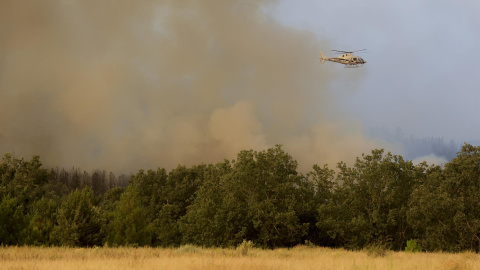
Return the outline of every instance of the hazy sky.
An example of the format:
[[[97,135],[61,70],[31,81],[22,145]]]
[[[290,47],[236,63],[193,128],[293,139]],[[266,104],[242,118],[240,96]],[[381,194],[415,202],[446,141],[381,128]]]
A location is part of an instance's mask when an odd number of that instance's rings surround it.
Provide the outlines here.
[[[11,152],[19,156],[39,155],[47,166],[74,166],[86,169],[101,169],[126,172],[159,167],[170,169],[180,164],[210,163],[233,158],[242,149],[262,150],[280,143],[298,162],[303,171],[316,163],[333,165],[340,161],[350,161],[374,148],[393,148],[367,136],[365,130],[371,127],[400,128],[407,134],[450,138],[457,140],[478,140],[480,136],[479,1],[468,1],[445,3],[438,1],[284,1],[189,0],[175,1],[125,1],[2,0],[0,7],[0,153]],[[336,63],[318,63],[318,49],[331,56],[331,49],[354,50],[368,48],[363,56],[368,62],[363,68],[347,69]]]
[[[368,62],[362,69],[366,74],[361,81],[351,82],[346,74],[360,71],[349,69],[344,69],[345,77],[341,76],[335,80],[333,90],[338,101],[338,109],[348,115],[357,118],[365,128],[383,127],[392,131],[399,127],[407,135],[422,137],[443,137],[448,140],[453,139],[461,143],[465,141],[480,142],[480,0],[446,1],[418,0],[396,1],[392,0],[380,1],[375,0],[359,1],[284,1],[270,11],[274,16],[287,25],[314,32],[318,38],[328,40],[331,47],[321,48],[328,57],[332,55],[331,49],[342,50],[368,49],[368,53],[359,53]],[[333,69],[343,68],[327,61],[326,65]]]

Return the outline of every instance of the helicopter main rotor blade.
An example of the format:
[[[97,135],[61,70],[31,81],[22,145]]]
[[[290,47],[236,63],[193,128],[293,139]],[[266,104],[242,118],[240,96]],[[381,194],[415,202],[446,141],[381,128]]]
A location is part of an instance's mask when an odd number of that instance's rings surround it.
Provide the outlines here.
[[[335,50],[331,50],[339,53],[352,53],[362,51],[368,50],[366,49],[360,49],[362,50],[351,51],[347,51]]]

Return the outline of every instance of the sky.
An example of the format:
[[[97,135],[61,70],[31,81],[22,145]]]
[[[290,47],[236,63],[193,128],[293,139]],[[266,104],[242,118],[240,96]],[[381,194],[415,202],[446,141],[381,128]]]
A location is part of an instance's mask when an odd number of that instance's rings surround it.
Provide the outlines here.
[[[347,79],[338,78],[335,82],[338,110],[356,118],[367,128],[384,128],[393,132],[400,128],[406,136],[429,137],[441,137],[459,142],[480,143],[480,2],[475,0],[453,1],[410,0],[404,1],[378,1],[374,0],[362,1],[305,1],[283,1],[269,12],[286,25],[314,32],[319,39],[327,39],[331,47],[321,48],[329,57],[332,49],[349,51],[367,49],[367,52],[358,52],[368,63],[362,68],[367,75],[359,82],[353,83]],[[327,63],[332,68],[339,68],[337,64]]]
[[[375,148],[385,148],[401,154],[402,149],[367,135],[371,127],[400,128],[407,134],[451,138],[459,141],[478,140],[480,136],[480,73],[478,1],[464,1],[462,5],[438,1],[321,1],[198,1],[120,1],[6,0],[0,2],[0,144],[0,153],[8,152],[24,157],[38,154],[46,166],[75,167],[121,172],[134,172],[139,169],[173,168],[180,164],[189,165],[233,159],[240,150],[262,150],[279,144],[298,161],[300,170],[306,171],[314,164],[328,164],[333,168],[338,161],[352,162],[359,156]],[[331,57],[331,49],[344,50],[368,49],[362,56],[368,63],[360,69],[346,69],[335,63],[319,63],[319,49]]]

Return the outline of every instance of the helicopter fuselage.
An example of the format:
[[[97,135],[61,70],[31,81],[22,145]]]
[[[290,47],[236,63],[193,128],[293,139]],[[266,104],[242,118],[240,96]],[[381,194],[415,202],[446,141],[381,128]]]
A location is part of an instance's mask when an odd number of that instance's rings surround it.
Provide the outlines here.
[[[324,56],[322,52],[320,51],[321,56],[320,60],[321,60],[323,64],[325,61],[329,61],[338,63],[343,64],[347,67],[358,67],[361,65],[365,64],[366,62],[365,60],[358,56],[356,56],[349,52],[347,52],[337,57],[328,58]]]

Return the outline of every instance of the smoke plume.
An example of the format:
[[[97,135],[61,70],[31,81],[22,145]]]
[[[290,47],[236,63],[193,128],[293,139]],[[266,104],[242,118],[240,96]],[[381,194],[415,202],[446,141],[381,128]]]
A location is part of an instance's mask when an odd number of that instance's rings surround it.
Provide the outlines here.
[[[11,152],[20,156],[39,155],[47,166],[77,166],[87,169],[98,168],[115,171],[134,171],[140,169],[215,162],[233,158],[242,149],[262,150],[280,143],[305,169],[316,163],[333,165],[340,160],[347,161],[376,146],[361,135],[361,129],[345,116],[327,117],[333,114],[336,101],[332,96],[332,84],[334,80],[361,81],[363,71],[346,71],[333,65],[318,64],[318,50],[331,48],[327,41],[317,39],[312,33],[289,28],[276,21],[264,11],[276,3],[269,1],[124,1],[2,0],[0,6],[0,153]]]

